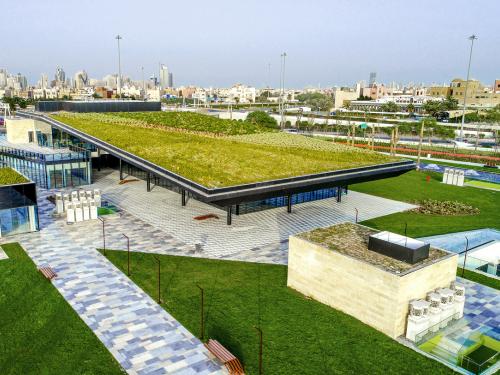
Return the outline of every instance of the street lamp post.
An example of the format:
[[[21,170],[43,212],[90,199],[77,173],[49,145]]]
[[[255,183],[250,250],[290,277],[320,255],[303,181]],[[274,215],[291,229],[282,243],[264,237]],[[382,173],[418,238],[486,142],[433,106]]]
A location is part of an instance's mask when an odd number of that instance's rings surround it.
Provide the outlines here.
[[[99,217],[97,218],[102,222],[102,226],[103,244],[103,248],[104,256],[106,256],[106,245],[105,228],[105,220],[103,218]]]
[[[145,99],[146,95],[145,85],[144,74],[144,68],[142,65],[141,70],[142,79],[143,93],[143,100]]]
[[[466,100],[467,96],[469,79],[470,70],[472,54],[474,42],[474,40],[478,39],[478,37],[474,34],[467,38],[471,41],[469,59],[468,63],[467,76],[465,86],[464,99],[463,104],[462,119],[460,131],[460,140],[463,141],[463,131],[465,119],[466,104]]]
[[[130,276],[130,240],[128,236],[124,234],[121,235],[126,238],[127,242],[127,275]]]
[[[118,35],[114,38],[117,40],[118,54],[118,67],[119,71],[118,76],[118,94],[120,97],[121,99],[121,88],[122,82],[121,65],[121,61],[120,44],[120,40],[123,38],[119,35]]]
[[[160,259],[155,255],[153,256],[157,263],[158,269],[158,291],[158,298],[157,300],[158,304],[161,304],[161,265]]]

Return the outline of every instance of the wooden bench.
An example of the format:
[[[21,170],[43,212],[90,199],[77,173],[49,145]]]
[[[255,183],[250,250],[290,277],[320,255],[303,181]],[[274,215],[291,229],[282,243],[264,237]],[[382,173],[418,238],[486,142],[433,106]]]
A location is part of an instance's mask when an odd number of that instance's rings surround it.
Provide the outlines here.
[[[241,362],[231,353],[216,340],[210,339],[205,345],[210,352],[216,357],[225,365],[228,370],[230,374],[239,375],[245,375]]]
[[[39,268],[39,271],[49,280],[51,280],[58,276],[57,275],[50,266],[46,266],[44,267]]]

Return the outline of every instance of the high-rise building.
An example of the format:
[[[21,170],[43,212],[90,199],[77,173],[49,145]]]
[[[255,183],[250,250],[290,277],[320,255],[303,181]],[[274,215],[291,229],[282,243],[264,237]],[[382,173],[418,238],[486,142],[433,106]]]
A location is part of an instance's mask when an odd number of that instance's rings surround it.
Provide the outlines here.
[[[170,86],[168,86],[168,81],[169,75],[168,68],[166,65],[162,64],[160,64],[159,78],[160,88],[163,89],[164,89]]]
[[[59,87],[64,85],[66,80],[66,76],[64,71],[61,67],[57,67],[56,69],[55,78],[55,85]]]
[[[376,80],[376,72],[371,72],[369,76],[369,87],[373,86],[375,84]]]
[[[38,87],[41,89],[47,89],[48,87],[48,78],[47,74],[43,73],[42,72],[41,77],[38,83]]]
[[[169,88],[173,88],[174,87],[173,80],[173,73],[169,72],[168,75],[168,86]]]
[[[6,87],[7,83],[7,80],[8,74],[6,69],[0,69],[0,88],[2,88]]]
[[[118,76],[117,74],[114,74],[110,75],[106,75],[103,79],[105,87],[109,89],[115,89],[117,88],[118,80]]]
[[[77,72],[74,77],[74,84],[76,89],[81,89],[87,86],[88,86],[89,81],[87,73],[84,70]]]
[[[27,87],[28,86],[27,82],[27,78],[19,73],[17,73],[16,77],[16,81],[18,85],[16,85],[15,89],[25,90]]]

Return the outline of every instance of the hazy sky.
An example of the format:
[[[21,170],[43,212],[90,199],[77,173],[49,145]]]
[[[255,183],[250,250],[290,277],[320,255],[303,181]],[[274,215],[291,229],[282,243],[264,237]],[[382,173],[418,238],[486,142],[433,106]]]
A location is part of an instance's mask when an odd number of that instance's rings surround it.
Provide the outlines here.
[[[370,70],[377,72],[377,80],[383,82],[447,82],[455,77],[465,76],[469,49],[468,36],[474,33],[480,36],[474,47],[471,76],[489,84],[500,77],[500,0],[420,0],[416,1],[362,0],[306,0],[298,1],[256,0],[252,1],[222,0],[215,1],[93,0],[20,0],[14,1],[0,0],[2,16],[0,23],[0,68],[6,68],[12,73],[22,72],[32,82],[38,80],[41,73],[47,73],[51,80],[59,64],[71,78],[77,70],[85,69],[92,78],[100,78],[109,73],[118,72],[115,34],[122,35],[122,73],[140,80],[142,65],[147,76],[157,72],[159,62],[166,63],[173,73],[175,85],[228,86],[237,82],[258,86],[279,85],[280,54],[286,50],[286,87],[351,85],[358,80],[368,80]],[[271,64],[270,78],[267,64]]]

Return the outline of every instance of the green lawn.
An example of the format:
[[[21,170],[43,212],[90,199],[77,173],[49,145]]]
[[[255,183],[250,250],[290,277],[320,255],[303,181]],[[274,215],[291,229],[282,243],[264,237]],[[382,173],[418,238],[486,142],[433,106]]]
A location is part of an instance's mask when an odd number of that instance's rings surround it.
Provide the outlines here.
[[[493,228],[500,229],[500,193],[495,191],[466,187],[458,187],[441,183],[442,175],[437,173],[412,171],[398,177],[352,185],[351,189],[357,191],[396,200],[414,203],[426,199],[431,199],[445,201],[459,201],[480,209],[480,214],[476,215],[453,216],[427,215],[411,212],[402,212],[365,221],[361,223],[380,230],[387,230],[399,233],[404,233],[405,223],[409,223],[407,234],[412,237],[419,237],[470,230],[484,228]],[[426,176],[431,176],[430,182],[426,181]],[[361,216],[363,207],[359,207]]]
[[[75,114],[61,113],[52,117],[69,125],[150,161],[169,170],[208,187],[218,187],[235,185],[349,168],[384,163],[395,159],[369,151],[338,145],[320,140],[303,140],[301,136],[273,132],[259,135],[257,140],[250,134],[248,142],[243,138],[234,139],[226,137],[188,133],[187,125],[180,130],[173,131],[163,123],[151,124],[130,118],[124,119],[115,115],[110,117],[102,114]],[[199,115],[207,119],[206,127],[210,127],[214,117]]]
[[[451,370],[403,346],[376,330],[345,314],[305,297],[286,287],[286,266],[160,255],[161,264],[162,306],[194,334],[200,337],[200,293],[197,284],[205,290],[206,337],[215,338],[241,359],[248,374],[258,374],[258,335],[255,326],[262,327],[264,342],[264,374],[400,374],[410,372],[414,374],[452,374]],[[157,267],[152,254],[132,252],[131,257],[131,279],[157,300]],[[127,252],[107,251],[108,258],[125,273]]]
[[[473,180],[467,180],[466,182],[467,186],[477,187],[482,188],[498,190],[500,191],[500,184],[485,181]]]
[[[4,168],[0,168],[0,186],[7,185],[29,182],[30,181],[16,171],[11,168],[3,167]]]
[[[466,269],[462,277],[462,268],[458,268],[457,271],[457,275],[466,279],[485,285],[495,289],[500,290],[500,280],[480,274],[481,273],[471,271]]]
[[[18,243],[1,245],[10,258],[0,261],[0,374],[5,375],[17,374],[22,375],[37,374],[57,375],[82,374],[124,374],[120,366],[104,346],[53,286],[37,270],[34,264]]]

